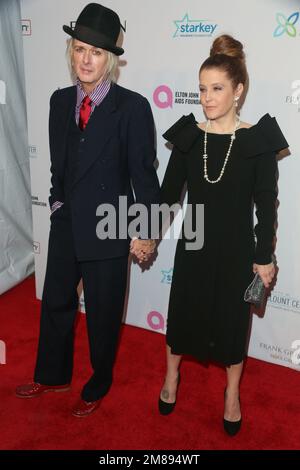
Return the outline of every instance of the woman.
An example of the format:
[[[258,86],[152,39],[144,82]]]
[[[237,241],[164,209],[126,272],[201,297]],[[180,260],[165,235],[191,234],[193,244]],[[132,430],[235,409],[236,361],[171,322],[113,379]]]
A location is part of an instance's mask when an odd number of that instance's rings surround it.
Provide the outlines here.
[[[209,57],[200,67],[200,89],[201,103],[207,122],[197,123],[193,114],[181,117],[163,136],[174,145],[162,186],[162,201],[170,205],[180,200],[183,184],[187,182],[188,204],[204,204],[204,247],[197,251],[188,251],[184,234],[177,244],[169,305],[167,335],[167,370],[159,401],[160,414],[168,414],[174,410],[179,379],[179,367],[182,354],[192,355],[203,361],[215,360],[226,367],[227,383],[224,394],[224,429],[230,435],[235,435],[241,427],[241,413],[239,397],[239,386],[245,354],[251,306],[243,300],[245,290],[253,278],[253,273],[258,272],[267,288],[270,284],[276,271],[271,259],[275,219],[275,207],[277,195],[277,168],[276,153],[288,145],[275,120],[266,114],[253,126],[240,120],[238,114],[239,102],[244,99],[247,85],[247,74],[242,43],[227,35],[222,35],[214,41]],[[258,222],[253,230],[253,203],[256,204]]]

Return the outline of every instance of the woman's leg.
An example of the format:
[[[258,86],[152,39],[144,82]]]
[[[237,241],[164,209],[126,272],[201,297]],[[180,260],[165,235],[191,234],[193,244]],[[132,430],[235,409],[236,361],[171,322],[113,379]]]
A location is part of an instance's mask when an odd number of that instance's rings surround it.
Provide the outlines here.
[[[179,372],[179,366],[181,361],[182,355],[171,354],[171,349],[167,344],[166,349],[167,370],[163,387],[161,391],[160,397],[164,402],[169,403],[174,403],[176,400],[176,393],[178,384]]]
[[[229,421],[239,421],[241,418],[241,414],[239,398],[239,387],[241,376],[243,369],[243,362],[233,365],[226,367],[227,379],[227,385],[225,395],[225,401],[224,418]]]

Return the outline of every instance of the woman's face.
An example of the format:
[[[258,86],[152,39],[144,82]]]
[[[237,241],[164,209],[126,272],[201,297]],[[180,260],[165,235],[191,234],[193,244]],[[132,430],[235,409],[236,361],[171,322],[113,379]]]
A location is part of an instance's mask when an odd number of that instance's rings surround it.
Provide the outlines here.
[[[200,82],[199,86],[200,90],[200,101],[207,119],[218,119],[235,112],[235,97],[240,97],[244,86],[240,83],[234,90],[233,85],[226,72],[217,68],[209,68],[201,71],[200,76]]]

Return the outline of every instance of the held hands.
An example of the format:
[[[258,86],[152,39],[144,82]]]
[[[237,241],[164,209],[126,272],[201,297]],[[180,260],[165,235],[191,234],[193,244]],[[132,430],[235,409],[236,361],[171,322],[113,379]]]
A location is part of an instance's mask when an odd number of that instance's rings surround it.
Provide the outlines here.
[[[259,265],[255,263],[253,265],[253,271],[254,273],[258,273],[261,278],[263,282],[265,287],[268,288],[270,285],[275,275],[275,267],[273,262],[269,263],[271,264],[263,265]]]
[[[151,255],[154,251],[156,245],[155,240],[150,240],[152,239],[147,240],[133,239],[135,240],[131,240],[130,247],[130,251],[132,255],[135,255],[141,265],[142,262],[148,261]]]

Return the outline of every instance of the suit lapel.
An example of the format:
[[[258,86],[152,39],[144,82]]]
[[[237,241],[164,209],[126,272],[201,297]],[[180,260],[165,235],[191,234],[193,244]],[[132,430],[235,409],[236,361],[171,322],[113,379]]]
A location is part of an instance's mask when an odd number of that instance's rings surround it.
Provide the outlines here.
[[[82,138],[85,138],[84,148],[84,152],[80,154],[77,175],[73,184],[75,184],[83,177],[99,156],[102,153],[105,146],[115,131],[117,125],[121,115],[117,112],[117,85],[112,84],[111,89],[101,104],[97,106],[92,114],[85,130],[82,134]]]

